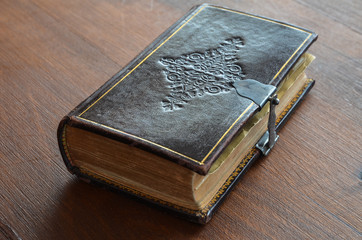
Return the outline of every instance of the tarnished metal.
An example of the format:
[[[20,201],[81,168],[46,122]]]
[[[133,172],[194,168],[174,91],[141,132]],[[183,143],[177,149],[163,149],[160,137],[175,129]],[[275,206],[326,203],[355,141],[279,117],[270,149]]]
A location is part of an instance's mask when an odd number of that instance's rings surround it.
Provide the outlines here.
[[[276,129],[275,122],[276,124],[276,119],[275,106],[279,104],[279,100],[276,94],[269,99],[270,101],[270,106],[269,115],[268,124],[269,140],[268,145],[270,149],[274,146],[277,139],[278,139],[278,135],[276,133]]]
[[[246,79],[244,80],[235,82],[233,85],[240,96],[247,98],[251,100],[256,104],[258,105],[260,109],[268,102],[270,97],[276,92],[276,87],[272,85],[267,85],[252,79]]]
[[[269,98],[270,104],[269,114],[268,125],[268,129],[266,132],[258,142],[255,146],[264,154],[262,155],[267,155],[274,146],[279,137],[276,133],[276,127],[275,125],[276,121],[275,106],[279,104],[279,100],[277,97],[277,95],[273,95],[273,96]]]
[[[233,85],[240,96],[247,98],[253,101],[261,109],[269,100],[270,104],[268,124],[268,129],[256,145],[257,148],[261,150],[264,155],[267,155],[274,146],[279,137],[276,133],[276,129],[275,125],[276,121],[275,106],[279,104],[279,100],[276,94],[276,87],[271,85],[264,84],[252,79],[247,79],[233,83]]]

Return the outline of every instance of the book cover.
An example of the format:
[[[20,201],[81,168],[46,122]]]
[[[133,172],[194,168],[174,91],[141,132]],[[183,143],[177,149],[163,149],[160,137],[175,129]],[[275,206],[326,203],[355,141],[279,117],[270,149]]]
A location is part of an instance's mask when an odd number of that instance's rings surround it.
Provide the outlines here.
[[[80,176],[105,184],[188,216],[195,221],[207,222],[215,209],[240,176],[244,173],[249,165],[261,154],[255,147],[241,162],[212,201],[203,210],[191,210],[174,205],[127,187],[114,184],[106,179],[98,177],[75,167],[67,150],[65,131],[67,125],[83,129],[152,153],[204,176],[224,149],[252,116],[260,110],[257,104],[248,98],[239,97],[233,84],[248,79],[253,79],[264,84],[278,86],[296,62],[318,36],[314,33],[305,29],[267,18],[211,5],[201,5],[193,9],[172,26],[123,69],[64,118],[60,124],[58,131],[59,145],[65,162],[69,170]],[[277,131],[300,101],[313,85],[314,81],[309,81],[277,119]]]

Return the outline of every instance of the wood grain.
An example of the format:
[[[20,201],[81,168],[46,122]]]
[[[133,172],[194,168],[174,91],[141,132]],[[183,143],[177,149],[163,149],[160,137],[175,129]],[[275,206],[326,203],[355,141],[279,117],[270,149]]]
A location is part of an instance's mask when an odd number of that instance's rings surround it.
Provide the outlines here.
[[[316,86],[296,113],[281,132],[279,142],[269,156],[262,159],[250,170],[230,195],[209,224],[202,226],[190,223],[116,193],[84,183],[68,173],[61,159],[56,140],[56,129],[60,119],[120,69],[190,8],[201,1],[150,1],[93,0],[89,1],[73,0],[54,1],[38,0],[0,1],[0,235],[1,239],[221,239],[360,239],[362,230],[361,174],[362,108],[361,90],[362,64],[362,34],[361,19],[362,5],[359,0],[339,1],[285,0],[277,1],[208,1],[212,3],[285,21],[314,30],[319,34],[319,39],[309,50],[318,58],[306,72],[317,81]]]

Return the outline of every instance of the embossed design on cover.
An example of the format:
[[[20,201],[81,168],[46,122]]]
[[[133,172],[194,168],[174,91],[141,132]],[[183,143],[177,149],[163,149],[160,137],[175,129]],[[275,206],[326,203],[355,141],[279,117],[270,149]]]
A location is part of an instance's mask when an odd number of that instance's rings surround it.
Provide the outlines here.
[[[167,68],[163,71],[169,83],[170,93],[162,102],[162,106],[165,111],[171,111],[182,108],[187,103],[194,98],[208,94],[212,95],[224,92],[229,92],[233,87],[231,84],[244,78],[242,67],[238,63],[238,58],[236,54],[244,45],[244,40],[240,37],[234,37],[223,41],[216,49],[208,49],[203,53],[195,52],[187,54],[177,58],[169,57],[163,57],[158,61]]]

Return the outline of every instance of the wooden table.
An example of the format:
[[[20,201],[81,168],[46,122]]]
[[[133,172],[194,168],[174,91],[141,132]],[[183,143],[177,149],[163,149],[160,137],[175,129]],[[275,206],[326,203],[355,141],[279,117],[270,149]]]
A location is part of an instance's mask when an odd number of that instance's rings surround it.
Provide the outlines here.
[[[178,1],[64,0],[60,1],[34,0],[2,0],[0,4],[0,112],[0,239],[184,239],[361,239],[362,225],[361,162],[362,120],[361,82],[362,72],[362,4],[360,0],[341,1],[287,0],[277,1],[208,1],[212,3],[285,21],[314,30],[319,34],[319,39],[309,50],[318,58],[306,72],[317,81],[316,86],[296,113],[281,132],[279,142],[270,155],[257,162],[229,196],[211,222],[205,226],[193,224],[113,192],[82,182],[67,172],[61,158],[56,139],[56,128],[61,118],[120,69],[189,9],[200,1]]]

